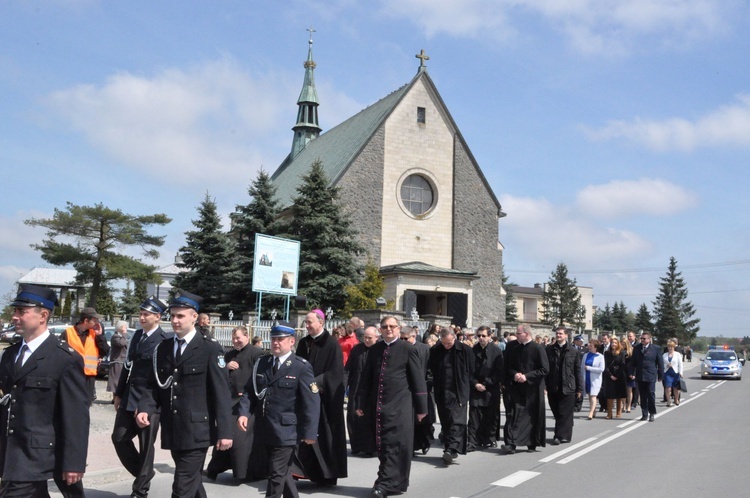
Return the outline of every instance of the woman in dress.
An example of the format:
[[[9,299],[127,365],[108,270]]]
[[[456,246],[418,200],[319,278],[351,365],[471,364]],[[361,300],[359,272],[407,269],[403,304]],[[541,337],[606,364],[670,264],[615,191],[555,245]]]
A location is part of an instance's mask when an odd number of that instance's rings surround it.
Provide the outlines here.
[[[607,400],[607,419],[613,419],[612,412],[616,399],[616,413],[615,418],[621,418],[622,411],[627,393],[626,383],[627,373],[627,356],[623,349],[620,341],[617,337],[613,337],[611,341],[610,348],[604,354],[605,358],[606,370],[604,377],[605,389]]]
[[[602,374],[605,368],[604,356],[596,351],[601,343],[595,339],[591,339],[588,344],[588,352],[582,357],[581,367],[585,390],[589,396],[590,408],[588,420],[592,419],[596,416],[597,397],[602,385]]]
[[[665,388],[671,388],[672,394],[676,405],[680,405],[680,380],[683,374],[683,368],[682,355],[674,350],[676,346],[675,342],[671,340],[667,342],[667,352],[663,353],[664,376],[664,384]],[[671,406],[671,401],[668,397],[667,406]]]

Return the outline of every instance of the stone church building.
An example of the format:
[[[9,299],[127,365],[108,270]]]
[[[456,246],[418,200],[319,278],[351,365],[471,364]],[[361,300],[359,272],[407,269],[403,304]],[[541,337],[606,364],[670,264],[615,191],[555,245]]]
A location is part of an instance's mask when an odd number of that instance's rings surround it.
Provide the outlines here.
[[[385,299],[395,301],[395,309],[404,312],[408,319],[414,309],[423,319],[451,317],[451,322],[461,326],[491,325],[504,320],[505,294],[502,288],[502,248],[498,236],[498,222],[505,214],[427,71],[424,52],[419,54],[420,66],[410,82],[323,134],[318,123],[318,99],[314,81],[314,63],[310,38],[303,86],[298,102],[298,113],[291,152],[272,175],[282,207],[289,207],[303,175],[307,174],[313,162],[320,160],[332,184],[340,189],[340,199],[348,212],[362,244],[369,253],[364,257],[378,265],[386,284]]]

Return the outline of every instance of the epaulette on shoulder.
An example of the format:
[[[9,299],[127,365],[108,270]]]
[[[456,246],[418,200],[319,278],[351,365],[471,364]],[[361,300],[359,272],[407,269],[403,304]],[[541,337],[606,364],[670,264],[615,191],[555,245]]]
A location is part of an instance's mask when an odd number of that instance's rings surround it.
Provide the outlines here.
[[[307,360],[296,355],[292,355],[294,356],[302,362],[304,363],[308,363],[308,361]]]
[[[72,347],[69,346],[66,342],[62,341],[57,344],[59,348],[67,353],[72,355],[75,351]]]

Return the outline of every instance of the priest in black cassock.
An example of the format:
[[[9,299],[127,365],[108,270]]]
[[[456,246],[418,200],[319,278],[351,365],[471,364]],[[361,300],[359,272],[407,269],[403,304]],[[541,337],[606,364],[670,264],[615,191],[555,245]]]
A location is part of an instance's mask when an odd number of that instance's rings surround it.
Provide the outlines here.
[[[344,367],[342,350],[338,342],[324,327],[325,314],[317,308],[306,315],[304,322],[308,335],[299,341],[296,354],[310,363],[313,368],[316,384],[320,394],[320,409],[319,426],[317,442],[313,445],[300,445],[293,467],[293,474],[323,485],[337,485],[337,479],[347,477],[347,458],[345,417],[343,408],[345,392],[343,371]]]
[[[533,341],[530,325],[518,325],[517,340],[508,343],[505,353],[505,386],[510,402],[507,408],[507,416],[504,428],[504,444],[502,449],[508,453],[515,453],[517,446],[527,446],[529,451],[535,451],[538,446],[546,446],[545,400],[544,396],[545,378],[549,371],[548,357],[543,346]]]
[[[471,347],[458,341],[454,329],[450,328],[443,328],[440,332],[440,341],[430,350],[429,368],[432,374],[434,395],[443,435],[444,445],[443,461],[447,464],[451,463],[461,454],[466,454],[467,436],[468,408],[471,388],[470,382],[474,372],[474,354]]]
[[[377,477],[371,495],[375,498],[382,498],[390,494],[400,494],[408,489],[413,446],[414,421],[423,419],[427,412],[427,396],[425,380],[417,350],[406,341],[400,340],[400,324],[394,316],[387,316],[381,322],[381,332],[383,340],[371,347],[362,375],[358,397],[360,406],[374,406],[375,424],[375,437],[377,452],[380,463]],[[360,409],[356,412],[360,416],[365,416],[364,410]]]
[[[415,421],[414,434],[414,443],[413,452],[421,451],[423,455],[428,452],[432,442],[434,433],[434,429],[433,425],[436,420],[436,415],[434,405],[434,401],[431,394],[432,384],[432,375],[429,368],[430,347],[426,344],[417,341],[418,327],[407,327],[402,329],[400,335],[401,339],[406,341],[416,348],[420,359],[420,364],[425,377],[428,397],[427,398],[428,407],[427,416],[421,420]]]
[[[368,406],[362,408],[365,415],[359,416],[355,413],[359,406],[358,394],[363,371],[370,349],[380,338],[380,334],[375,326],[369,326],[363,330],[363,342],[353,347],[344,370],[348,373],[348,382],[347,425],[352,455],[361,454],[367,457],[375,456],[374,418],[373,410]]]
[[[472,349],[475,356],[475,366],[471,381],[471,389],[469,415],[467,451],[473,451],[480,447],[496,447],[499,432],[500,414],[500,388],[504,374],[503,370],[503,351],[492,343],[492,333],[490,327],[482,326],[477,329],[477,343]]]

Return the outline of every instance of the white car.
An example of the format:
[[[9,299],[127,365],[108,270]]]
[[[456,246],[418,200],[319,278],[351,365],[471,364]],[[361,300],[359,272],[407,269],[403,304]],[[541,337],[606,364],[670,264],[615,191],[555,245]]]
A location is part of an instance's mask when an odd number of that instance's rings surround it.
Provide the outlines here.
[[[733,348],[716,348],[712,349],[710,348],[706,356],[702,361],[701,366],[701,378],[706,378],[717,377],[741,380],[743,366],[744,360],[740,360]]]

